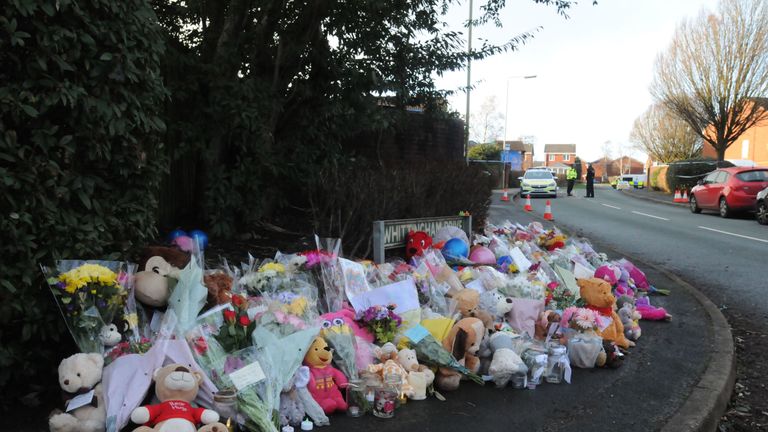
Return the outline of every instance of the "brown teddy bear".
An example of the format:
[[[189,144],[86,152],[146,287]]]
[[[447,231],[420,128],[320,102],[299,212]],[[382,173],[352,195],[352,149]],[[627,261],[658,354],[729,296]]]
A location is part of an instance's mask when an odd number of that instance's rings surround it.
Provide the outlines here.
[[[131,420],[135,423],[144,425],[134,430],[134,432],[225,432],[229,429],[223,424],[218,422],[219,414],[212,410],[192,407],[191,402],[196,398],[203,376],[199,371],[192,371],[186,366],[179,364],[170,364],[155,371],[153,377],[155,384],[155,393],[161,404],[139,407],[131,413]],[[197,425],[201,423],[205,425],[198,430]]]
[[[475,373],[479,370],[480,364],[480,360],[477,355],[481,344],[486,333],[485,326],[481,319],[469,317],[461,319],[453,326],[448,335],[443,341],[443,347],[450,352],[459,363],[463,364],[469,371]],[[436,377],[435,382],[440,389],[447,391],[452,391],[458,389],[462,375],[454,370],[447,368],[440,368]]]
[[[222,271],[214,271],[204,275],[203,282],[208,290],[207,304],[210,308],[218,305],[230,303],[232,299],[232,295],[231,291],[233,283],[233,278],[229,275]]]
[[[615,310],[616,304],[616,300],[611,291],[611,286],[606,280],[595,278],[588,279],[577,279],[581,297],[586,303],[586,307],[595,311],[599,314],[599,320],[604,323],[598,323],[598,333],[605,340],[611,341],[620,347],[625,349],[636,345],[625,337],[624,327],[619,316]],[[609,324],[606,320],[610,320]]]
[[[457,302],[457,310],[460,314],[462,318],[477,318],[481,320],[487,329],[492,329],[494,324],[493,316],[487,311],[480,309],[480,294],[479,292],[469,288],[463,288],[451,297]]]

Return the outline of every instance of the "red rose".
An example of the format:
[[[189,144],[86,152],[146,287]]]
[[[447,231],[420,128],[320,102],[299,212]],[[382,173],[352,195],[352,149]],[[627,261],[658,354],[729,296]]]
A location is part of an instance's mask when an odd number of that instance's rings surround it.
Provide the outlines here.
[[[226,322],[230,322],[231,323],[235,321],[236,315],[235,310],[225,309],[223,312],[224,317]]]
[[[234,295],[232,298],[232,304],[237,307],[240,308],[245,302],[244,298],[242,296],[238,295]]]
[[[197,353],[201,355],[205,354],[207,350],[207,344],[206,340],[202,337],[200,337],[194,340],[194,348]]]
[[[247,327],[250,323],[250,320],[247,315],[244,315],[239,318],[239,322],[243,327]]]

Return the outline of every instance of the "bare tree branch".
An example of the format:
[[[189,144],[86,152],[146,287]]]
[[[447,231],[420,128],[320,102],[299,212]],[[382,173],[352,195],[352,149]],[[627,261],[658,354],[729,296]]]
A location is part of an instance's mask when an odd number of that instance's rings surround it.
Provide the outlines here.
[[[656,62],[656,76],[651,86],[651,92],[657,102],[661,103],[690,125],[697,134],[716,149],[719,161],[724,159],[725,150],[749,128],[768,118],[768,112],[764,109],[762,97],[768,95],[768,3],[764,0],[721,0],[717,14],[704,10],[694,19],[684,21],[679,26],[667,51],[659,55]]]
[[[651,156],[656,161],[666,163],[678,160],[693,158],[700,154],[702,147],[702,140],[697,132],[691,128],[689,124],[677,116],[663,105],[657,104],[651,106],[639,117],[635,120],[630,138],[637,148]]]

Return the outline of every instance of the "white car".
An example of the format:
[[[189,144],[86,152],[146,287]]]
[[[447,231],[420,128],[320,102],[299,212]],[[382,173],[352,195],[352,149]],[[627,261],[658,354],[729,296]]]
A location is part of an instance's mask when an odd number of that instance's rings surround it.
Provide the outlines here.
[[[558,188],[555,177],[551,171],[547,169],[528,169],[525,173],[523,177],[519,177],[521,188],[521,193],[522,197],[546,195],[556,199]]]

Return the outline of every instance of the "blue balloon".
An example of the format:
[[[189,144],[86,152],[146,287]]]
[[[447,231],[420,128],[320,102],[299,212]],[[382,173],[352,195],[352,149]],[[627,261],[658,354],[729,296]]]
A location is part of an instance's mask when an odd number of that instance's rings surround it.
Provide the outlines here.
[[[497,259],[497,265],[501,267],[507,267],[513,263],[512,257],[508,256],[502,256]]]
[[[461,239],[457,238],[454,238],[447,241],[444,246],[442,250],[443,255],[447,258],[450,259],[467,258],[469,251],[468,245]]]
[[[208,238],[204,231],[198,230],[192,230],[189,234],[189,236],[196,240],[199,245],[200,249],[204,249],[207,247],[208,243]]]
[[[180,229],[176,229],[170,233],[168,237],[169,243],[172,243],[176,238],[189,235],[185,232],[186,231]]]

